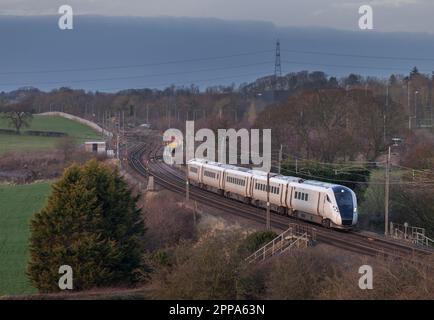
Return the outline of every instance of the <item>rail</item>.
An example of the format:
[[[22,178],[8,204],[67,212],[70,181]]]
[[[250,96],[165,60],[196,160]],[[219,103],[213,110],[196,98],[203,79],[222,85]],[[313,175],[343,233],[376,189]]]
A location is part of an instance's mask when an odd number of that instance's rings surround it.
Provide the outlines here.
[[[358,254],[371,256],[386,255],[392,257],[415,260],[423,259],[424,256],[434,253],[433,247],[417,245],[408,241],[391,241],[391,237],[376,236],[359,232],[342,232],[328,229],[297,220],[296,224],[316,230],[314,236],[322,243]],[[185,195],[186,190],[184,173],[158,160],[161,156],[161,143],[156,143],[154,138],[148,140],[129,144],[129,163],[139,175],[146,177],[154,175],[155,183],[168,190]],[[265,222],[263,209],[259,208],[237,201],[223,197],[217,194],[191,185],[190,192],[190,198],[227,213],[253,221],[261,224]],[[271,225],[275,230],[287,231],[289,223],[294,222],[295,218],[271,214]]]

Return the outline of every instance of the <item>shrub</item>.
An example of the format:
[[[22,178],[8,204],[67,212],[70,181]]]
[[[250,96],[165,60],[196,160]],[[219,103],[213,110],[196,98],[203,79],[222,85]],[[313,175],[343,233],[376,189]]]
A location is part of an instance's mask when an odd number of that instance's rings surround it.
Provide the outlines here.
[[[243,240],[239,247],[239,250],[240,254],[245,256],[246,257],[254,252],[278,236],[277,235],[274,231],[258,231],[250,234]]]
[[[33,285],[42,292],[50,292],[59,290],[57,285],[59,277],[58,270],[61,265],[69,265],[73,268],[74,289],[79,290],[109,285],[130,284],[138,280],[138,270],[141,266],[143,251],[144,222],[141,216],[141,212],[136,205],[137,198],[133,197],[126,183],[115,170],[92,159],[83,166],[73,165],[66,169],[61,179],[54,184],[52,193],[45,207],[31,219],[30,258],[28,266],[28,275]]]

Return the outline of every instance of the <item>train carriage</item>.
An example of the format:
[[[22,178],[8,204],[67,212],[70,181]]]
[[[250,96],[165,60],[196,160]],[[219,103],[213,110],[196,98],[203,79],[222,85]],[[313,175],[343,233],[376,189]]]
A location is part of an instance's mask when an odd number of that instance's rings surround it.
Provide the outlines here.
[[[278,175],[272,175],[269,180],[269,200],[271,205],[277,210],[282,210],[285,206],[285,197],[287,189],[288,182],[289,181],[282,176]],[[267,173],[260,171],[252,171],[252,199],[255,200],[257,205],[259,201],[265,202],[266,204],[267,198]]]
[[[223,179],[225,169],[223,168],[221,164],[212,162],[207,162],[209,163],[203,164],[201,174],[201,183],[202,183],[206,186],[208,186],[217,190],[223,190]]]
[[[240,197],[235,197],[246,201],[250,201],[251,197],[251,178],[252,176],[249,169],[245,168],[232,166],[229,165],[225,167],[224,177],[223,181],[225,194],[228,196],[233,195],[237,195]]]
[[[192,159],[187,162],[187,176],[190,181],[195,183],[198,184],[202,183],[201,176],[202,168],[206,161],[202,159]]]

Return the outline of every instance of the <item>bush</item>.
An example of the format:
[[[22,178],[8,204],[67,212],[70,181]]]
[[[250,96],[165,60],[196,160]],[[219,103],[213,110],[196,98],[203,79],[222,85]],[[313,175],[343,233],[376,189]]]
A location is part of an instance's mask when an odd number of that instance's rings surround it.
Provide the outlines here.
[[[239,250],[240,254],[245,256],[246,257],[253,253],[264,245],[273,240],[273,239],[277,237],[277,234],[273,231],[258,231],[250,234],[243,240],[239,247]]]
[[[164,191],[156,195],[153,195],[147,199],[145,213],[146,224],[148,227],[148,231],[146,235],[146,248],[150,251],[177,245],[182,240],[194,239],[196,236],[196,227],[194,223],[193,211],[187,208],[180,206],[176,199],[168,192]],[[173,201],[166,201],[170,196]]]
[[[422,184],[415,186],[407,184],[408,185],[393,185],[391,189],[391,221],[401,224],[407,222],[412,226],[425,228],[427,237],[434,238],[434,187],[427,184],[426,185]]]
[[[330,282],[339,281],[340,276],[339,265],[335,259],[326,252],[322,252],[314,249],[306,250],[294,251],[277,259],[270,270],[269,277],[267,283],[267,297],[271,299],[314,299],[319,298],[322,292],[328,289]]]
[[[173,266],[170,271],[162,270],[164,277],[157,273],[153,278],[157,280],[153,294],[154,298],[161,299],[209,299],[213,300],[220,299],[235,299],[237,296],[237,284],[241,275],[240,268],[243,259],[236,254],[236,248],[239,243],[239,235],[230,234],[232,235],[218,235],[202,240],[194,246],[181,246],[172,258]]]
[[[142,265],[144,225],[140,210],[136,206],[137,198],[133,197],[127,185],[117,171],[92,159],[83,166],[73,165],[65,170],[62,178],[54,184],[52,193],[45,207],[31,219],[30,258],[28,266],[28,275],[33,285],[42,292],[50,292],[59,290],[57,283],[59,278],[58,270],[61,265],[69,265],[73,268],[74,289],[79,290],[102,286],[124,284],[131,284],[138,280],[138,272]]]

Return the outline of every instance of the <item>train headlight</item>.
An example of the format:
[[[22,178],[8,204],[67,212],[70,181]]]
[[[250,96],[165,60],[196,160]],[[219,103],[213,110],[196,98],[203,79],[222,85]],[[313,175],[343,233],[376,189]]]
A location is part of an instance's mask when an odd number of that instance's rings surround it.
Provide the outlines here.
[[[353,211],[355,213],[357,213],[357,207],[355,207]]]

